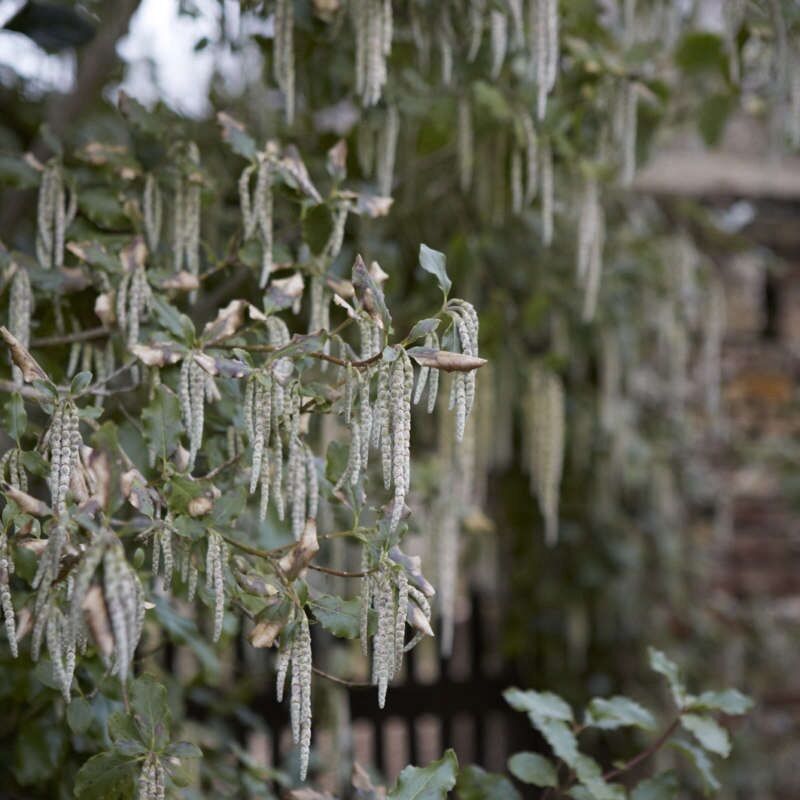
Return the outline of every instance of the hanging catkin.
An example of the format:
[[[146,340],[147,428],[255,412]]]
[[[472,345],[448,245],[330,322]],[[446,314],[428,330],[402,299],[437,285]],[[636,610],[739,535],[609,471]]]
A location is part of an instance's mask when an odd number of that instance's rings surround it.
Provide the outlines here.
[[[285,110],[285,117],[287,124],[291,125],[294,119],[295,107],[295,75],[294,52],[294,0],[276,0],[274,23],[274,43],[273,76],[278,86],[284,94]]]
[[[398,109],[394,106],[389,106],[387,110],[383,126],[380,131],[378,138],[377,167],[377,181],[380,194],[384,196],[391,196],[393,184],[396,152],[399,133],[400,119]]]
[[[551,545],[558,540],[558,505],[563,462],[565,430],[565,412],[563,387],[560,378],[552,372],[538,365],[534,365],[531,371],[528,390],[524,403],[527,432],[527,450],[532,489],[537,497],[540,509],[545,522],[546,542]]]
[[[385,0],[355,0],[350,5],[356,44],[356,91],[360,96],[365,107],[376,105],[380,99],[387,77],[386,61],[391,52],[393,29],[392,3]]]
[[[34,301],[33,294],[27,269],[20,265],[16,266],[10,289],[9,308],[9,330],[25,348],[29,347],[30,339],[31,319]],[[17,385],[22,383],[22,374],[17,365],[12,365],[12,378]]]
[[[192,170],[188,175],[181,171],[176,175],[173,186],[173,222],[172,231],[173,265],[175,272],[185,269],[194,276],[199,274],[200,216],[201,208],[201,189],[200,176],[194,168],[200,166],[200,156],[198,147],[193,141],[186,144],[186,158]],[[189,301],[193,303],[196,292],[191,292]]]
[[[540,163],[541,197],[541,216],[542,238],[544,246],[549,247],[553,240],[554,224],[554,180],[553,157],[550,141],[545,139],[541,141],[539,148]]]
[[[18,651],[16,635],[16,618],[9,583],[14,570],[14,564],[8,549],[7,534],[3,531],[0,535],[0,611],[3,616],[3,622],[12,658],[18,658]]]
[[[588,176],[585,181],[580,208],[578,228],[578,240],[576,270],[578,282],[584,289],[583,320],[589,323],[594,317],[596,309],[602,270],[602,259],[605,236],[605,215],[599,196],[598,182],[594,176]]]
[[[559,23],[558,0],[536,0],[535,29],[536,33],[535,50],[537,94],[537,115],[540,120],[544,118],[546,114],[548,96],[554,89],[558,73],[559,49]]]
[[[505,13],[501,10],[493,9],[490,13],[490,30],[491,60],[490,75],[492,79],[497,79],[502,69],[505,60],[508,47],[508,19]]]
[[[162,222],[162,195],[156,178],[153,173],[148,173],[146,177],[142,203],[144,228],[149,250],[153,254],[157,249],[159,244]]]
[[[471,103],[468,95],[462,95],[458,100],[457,121],[457,147],[460,189],[464,192],[468,192],[471,188],[474,163],[474,135]]]
[[[621,90],[620,99],[621,108],[619,112],[621,129],[621,146],[622,156],[621,179],[623,186],[630,186],[634,178],[636,167],[638,100],[638,90],[636,82],[632,80],[626,80]]]
[[[521,116],[525,142],[525,159],[526,165],[524,199],[524,204],[529,205],[536,196],[538,189],[538,174],[539,150],[538,139],[533,120],[526,111]]]

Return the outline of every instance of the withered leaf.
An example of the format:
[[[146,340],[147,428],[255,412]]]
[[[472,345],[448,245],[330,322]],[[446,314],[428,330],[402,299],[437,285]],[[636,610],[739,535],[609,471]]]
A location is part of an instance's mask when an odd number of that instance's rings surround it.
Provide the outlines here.
[[[141,361],[147,366],[156,367],[161,367],[177,363],[184,355],[182,350],[171,344],[167,343],[159,343],[151,345],[136,344],[130,347],[131,352]]]
[[[14,363],[21,371],[23,378],[26,382],[41,381],[48,383],[49,379],[45,372],[27,349],[10,332],[5,326],[0,326],[0,333],[11,351],[11,356]]]
[[[51,509],[46,503],[18,489],[16,489],[7,484],[3,484],[3,489],[8,499],[12,500],[23,512],[35,517],[44,517],[51,514]]]
[[[289,580],[295,580],[307,567],[319,550],[319,545],[317,537],[316,519],[308,518],[305,527],[300,539],[280,561],[279,566]]]
[[[486,359],[475,356],[423,347],[412,347],[407,350],[408,355],[420,365],[443,370],[449,372],[468,372],[481,367],[487,363]]]

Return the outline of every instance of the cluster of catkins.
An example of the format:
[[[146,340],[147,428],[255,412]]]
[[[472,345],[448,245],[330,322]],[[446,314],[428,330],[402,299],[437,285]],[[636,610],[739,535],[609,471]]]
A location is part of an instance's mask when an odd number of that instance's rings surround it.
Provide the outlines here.
[[[402,666],[403,654],[414,647],[422,636],[434,634],[430,626],[431,610],[429,599],[433,589],[425,582],[419,587],[410,581],[405,570],[390,559],[383,558],[373,567],[366,546],[362,552],[362,563],[363,573],[360,602],[360,638],[363,655],[369,656],[369,627],[370,613],[374,612],[377,622],[372,645],[372,682],[378,687],[378,706],[383,709],[389,683],[399,672]],[[409,643],[405,642],[406,623],[416,630],[415,635]]]
[[[276,168],[277,148],[274,143],[267,143],[266,149],[258,154],[257,163],[248,165],[241,174],[239,180],[239,195],[245,241],[258,237],[262,251],[262,265],[259,283],[262,288],[266,286],[273,268],[273,184]],[[256,177],[255,186],[251,191],[251,180],[254,173]]]
[[[289,504],[292,529],[295,540],[300,538],[308,518],[316,518],[319,504],[319,491],[316,461],[312,452],[302,438],[300,385],[293,375],[292,361],[287,358],[278,358],[248,376],[245,386],[244,409],[245,426],[252,448],[250,487],[251,494],[260,486],[261,494],[259,517],[265,519],[271,498],[281,521],[285,515],[285,496]],[[271,346],[279,348],[288,344],[289,334],[285,324],[276,317],[267,317],[267,324]],[[284,494],[284,445],[288,446]]]
[[[145,759],[140,772],[138,783],[138,800],[165,800],[166,794],[166,780],[165,771],[161,761],[155,753],[149,753]]]
[[[363,105],[367,107],[376,105],[381,98],[382,92],[388,76],[387,59],[391,52],[393,33],[393,13],[391,0],[355,0],[350,5],[350,9],[355,39],[355,66],[356,92],[361,98]]]
[[[451,317],[460,352],[466,355],[478,357],[478,345],[479,323],[477,312],[469,302],[459,299],[450,299],[444,311]],[[459,442],[463,439],[467,419],[473,407],[475,396],[476,372],[472,370],[467,372],[457,372],[452,380],[449,404],[449,410],[455,409],[456,438]]]
[[[539,196],[542,234],[542,240],[546,247],[552,243],[554,230],[555,197],[553,151],[549,137],[538,135],[533,119],[525,109],[520,109],[516,116],[515,134],[508,163],[508,183],[511,199],[511,208],[514,214],[519,214]],[[467,192],[472,188],[476,161],[474,152],[475,144],[472,101],[467,94],[460,98],[457,108],[457,149],[459,180],[462,191]]]
[[[212,376],[204,369],[194,352],[190,352],[184,358],[181,365],[178,396],[180,404],[183,423],[189,437],[189,470],[193,469],[196,457],[202,444],[205,412],[205,400],[212,402],[218,400],[220,395]]]
[[[282,642],[277,659],[276,693],[278,701],[282,702],[287,673],[291,666],[290,701],[290,713],[293,741],[300,746],[300,779],[305,780],[309,760],[311,733],[311,696],[312,660],[311,639],[307,616],[303,609],[295,610],[295,617],[286,628],[292,632],[289,641]]]
[[[193,171],[187,174],[182,170],[176,174],[173,189],[173,215],[172,238],[173,267],[176,274],[185,268],[193,277],[199,274],[200,256],[201,183],[199,175],[195,174],[194,168],[200,166],[200,154],[196,143],[190,141],[186,146],[186,159]]]
[[[82,440],[80,434],[78,412],[75,403],[69,399],[59,399],[55,405],[51,422],[45,437],[44,443],[50,454],[50,473],[48,482],[51,494],[52,507],[55,513],[62,514],[66,511],[66,497],[71,485],[74,472],[79,462]]]
[[[77,652],[85,652],[90,629],[101,655],[123,682],[127,679],[134,653],[140,639],[144,618],[144,593],[138,576],[127,562],[121,542],[112,532],[99,533],[86,549],[77,567],[63,580],[59,580],[62,556],[71,548],[66,522],[55,522],[49,531],[46,548],[42,554],[32,585],[37,592],[34,608],[31,648],[33,661],[38,660],[42,645],[46,643],[48,654],[65,700],[69,702]],[[92,577],[102,564],[102,585],[92,585]]]
[[[45,165],[38,195],[36,249],[37,260],[43,269],[61,268],[64,263],[65,232],[74,218],[77,211],[77,195],[74,189],[67,190],[64,183],[63,170],[59,159],[53,158]]]
[[[131,271],[126,270],[119,284],[116,295],[116,313],[117,323],[120,329],[125,332],[127,347],[131,348],[139,342],[140,323],[149,311],[152,298],[152,292],[148,281],[144,263],[139,263]]]
[[[552,546],[558,539],[558,505],[564,455],[565,423],[565,402],[563,385],[558,375],[536,363],[530,370],[529,389],[526,395],[523,408],[526,424],[526,449],[529,459],[528,467],[531,479],[531,487],[538,500],[540,509],[545,521],[546,541]]]

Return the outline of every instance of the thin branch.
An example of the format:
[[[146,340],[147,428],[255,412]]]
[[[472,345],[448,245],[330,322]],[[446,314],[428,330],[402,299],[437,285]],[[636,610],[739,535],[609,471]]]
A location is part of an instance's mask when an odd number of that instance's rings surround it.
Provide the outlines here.
[[[351,688],[373,688],[374,684],[366,682],[360,682],[347,680],[326,672],[316,667],[312,667],[313,672],[319,676],[343,686]]]
[[[9,380],[0,380],[0,392],[9,393],[17,393],[26,398],[34,400],[45,400],[50,399],[50,395],[39,391],[33,387],[23,385],[19,385]]]
[[[88,341],[106,337],[111,335],[112,331],[104,326],[94,328],[72,332],[73,333],[38,338],[31,341],[31,348],[54,346],[71,343]]]
[[[323,567],[309,562],[308,567],[313,570],[327,574],[345,578],[361,578],[373,573],[377,570],[352,572],[333,569],[329,567]]]
[[[197,478],[200,480],[210,480],[229,467],[237,463],[241,458],[242,453],[237,453],[236,455],[228,459],[217,466],[204,475]]]
[[[603,776],[603,780],[610,780],[634,768],[658,752],[675,731],[681,721],[678,715],[660,736],[646,749],[621,766],[606,772]]]

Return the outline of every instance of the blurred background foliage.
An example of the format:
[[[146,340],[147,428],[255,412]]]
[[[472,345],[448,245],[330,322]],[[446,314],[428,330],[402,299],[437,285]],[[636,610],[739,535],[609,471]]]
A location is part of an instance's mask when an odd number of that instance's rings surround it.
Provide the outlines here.
[[[365,252],[388,272],[387,295],[400,332],[430,312],[431,277],[415,266],[421,241],[446,253],[450,278],[480,311],[483,393],[476,429],[474,506],[460,513],[462,567],[458,592],[485,598],[502,656],[524,684],[555,690],[577,704],[596,693],[653,691],[644,676],[646,643],[668,650],[698,684],[734,684],[761,700],[784,680],[796,647],[796,618],[777,621],[769,592],[747,596],[718,582],[718,562],[734,534],[730,462],[778,471],[782,496],[796,497],[794,447],[786,435],[755,443],[721,382],[720,354],[740,290],[761,307],[765,294],[740,280],[731,265],[754,258],[765,275],[782,274],[781,248],[753,231],[775,211],[767,202],[753,203],[743,225],[736,219],[741,192],[659,192],[646,183],[620,181],[631,132],[615,111],[621,86],[636,85],[634,154],[641,168],[685,138],[720,150],[731,123],[745,119],[774,154],[797,145],[799,8],[795,2],[639,2],[627,27],[624,4],[606,0],[561,0],[561,68],[545,117],[534,126],[553,151],[555,228],[552,245],[544,245],[541,193],[530,205],[514,209],[514,155],[525,147],[525,119],[535,117],[536,95],[523,47],[512,45],[494,76],[488,30],[475,60],[467,59],[469,2],[396,3],[394,41],[382,100],[364,109],[354,92],[354,36],[344,1],[300,0],[294,4],[296,116],[287,124],[284,97],[273,82],[272,3],[163,2],[163,18],[196,22],[194,48],[160,63],[124,58],[135,46],[138,15],[153,17],[155,3],[109,0],[77,3],[24,2],[4,27],[54,55],[58,80],[16,72],[13,56],[1,70],[0,234],[7,250],[33,253],[36,170],[21,155],[63,152],[67,172],[82,189],[70,241],[93,240],[113,248],[141,226],[133,201],[133,180],[144,170],[169,175],[179,139],[196,141],[203,158],[203,263],[220,269],[191,315],[201,325],[232,297],[257,297],[256,254],[241,245],[236,180],[245,162],[221,133],[214,112],[226,111],[259,143],[274,137],[297,145],[313,178],[326,175],[326,154],[341,138],[347,142],[348,186],[395,199],[386,217],[351,216],[334,273],[347,276],[356,253]],[[92,726],[70,718],[71,735],[53,707],[47,677],[27,661],[3,661],[2,764],[26,797],[69,796],[70,776],[99,743],[103,705],[117,692],[109,679],[92,702]],[[262,724],[248,703],[251,681],[232,682],[193,624],[160,605],[155,612],[171,638],[193,648],[202,668],[190,687],[167,683],[175,719],[191,704],[204,708],[203,768],[248,797],[266,797],[265,770],[226,758],[223,713],[255,728]],[[567,432],[558,544],[549,548],[530,482],[528,382],[534,362],[554,369],[565,383]],[[728,797],[792,797],[798,790],[791,759],[798,731],[795,713],[763,707],[737,731],[738,752],[722,779]],[[598,181],[606,223],[601,287],[595,317],[587,322],[575,270],[581,200],[587,176]],[[435,530],[451,473],[431,424],[421,419],[415,428],[417,528]],[[324,209],[299,221],[289,193],[277,198],[275,261],[291,261],[301,245],[326,240],[333,218]],[[97,326],[91,290],[72,300],[80,328]],[[387,172],[385,141],[394,109],[400,120],[394,167]],[[35,336],[46,336],[58,329],[54,309],[39,305]],[[718,331],[720,292],[728,301],[728,328]],[[52,348],[43,366],[63,363],[68,350]],[[177,98],[163,70],[181,72]],[[471,119],[471,140],[464,144],[464,104]],[[747,406],[758,422],[762,408]]]

